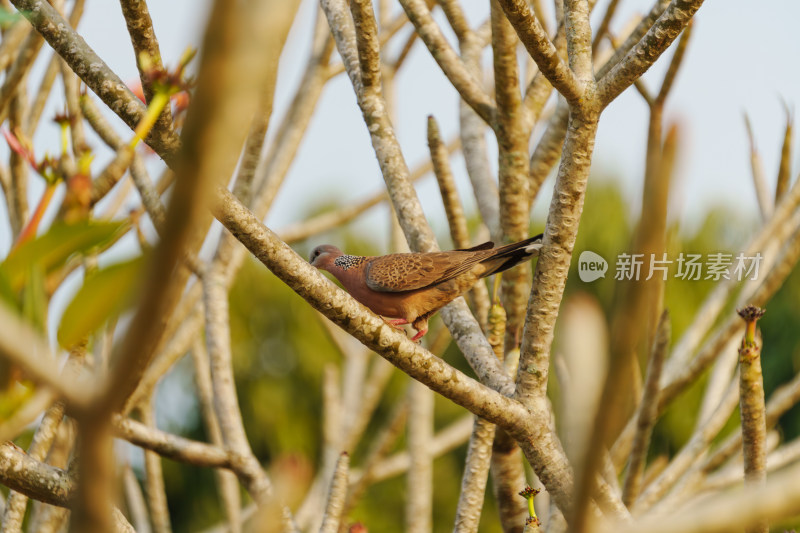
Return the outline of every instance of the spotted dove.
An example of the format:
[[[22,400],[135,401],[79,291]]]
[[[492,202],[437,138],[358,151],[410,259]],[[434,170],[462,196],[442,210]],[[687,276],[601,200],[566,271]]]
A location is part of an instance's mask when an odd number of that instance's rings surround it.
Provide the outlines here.
[[[377,314],[394,319],[386,321],[393,326],[410,323],[418,331],[412,340],[417,341],[427,332],[428,319],[448,303],[467,291],[480,279],[510,268],[538,254],[542,241],[542,234],[522,241],[495,248],[493,242],[486,242],[472,248],[430,253],[401,253],[369,257],[347,255],[334,246],[325,244],[318,246],[311,252],[310,262],[313,266],[332,273],[354,298]]]

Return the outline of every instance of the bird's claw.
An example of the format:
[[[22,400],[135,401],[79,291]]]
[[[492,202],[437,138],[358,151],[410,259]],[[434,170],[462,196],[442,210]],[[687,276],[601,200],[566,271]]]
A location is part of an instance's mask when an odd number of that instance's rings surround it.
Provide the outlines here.
[[[423,329],[423,330],[418,331],[415,336],[411,339],[414,342],[419,343],[421,342],[421,338],[426,334],[428,330],[427,329]]]
[[[410,323],[405,319],[387,319],[382,317],[384,322],[389,325],[394,329],[399,331],[403,331],[403,328],[399,326]]]

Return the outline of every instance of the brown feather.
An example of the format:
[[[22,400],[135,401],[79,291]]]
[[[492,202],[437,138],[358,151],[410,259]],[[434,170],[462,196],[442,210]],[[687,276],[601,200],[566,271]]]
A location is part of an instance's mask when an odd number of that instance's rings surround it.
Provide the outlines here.
[[[411,323],[419,331],[413,340],[418,340],[427,330],[427,319],[448,303],[468,290],[481,278],[507,269],[537,254],[543,236],[539,235],[522,241],[495,248],[493,242],[486,242],[471,248],[444,252],[393,254],[377,257],[368,257],[345,255],[337,248],[330,245],[321,245],[312,250],[310,263],[333,274],[353,297],[376,313],[386,317],[398,318]]]

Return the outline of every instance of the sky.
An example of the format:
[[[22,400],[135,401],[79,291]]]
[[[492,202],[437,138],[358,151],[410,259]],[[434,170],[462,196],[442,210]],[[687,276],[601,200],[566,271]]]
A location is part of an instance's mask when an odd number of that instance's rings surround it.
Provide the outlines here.
[[[757,4],[743,0],[707,1],[696,15],[694,32],[684,62],[666,107],[665,123],[677,122],[682,128],[670,216],[689,229],[712,206],[727,202],[748,216],[756,213],[743,113],[750,114],[770,185],[774,184],[785,117],[782,100],[793,108],[800,98],[800,72],[794,66],[800,47],[794,22],[800,17],[800,3],[774,0]],[[383,181],[348,78],[342,74],[327,85],[296,160],[266,222],[275,230],[302,219],[314,206],[334,198],[343,203],[356,202],[383,188]],[[447,140],[456,134],[458,123],[457,95],[422,44],[418,41],[398,77],[396,131],[409,166],[413,166],[428,156],[425,135],[427,114],[434,114]],[[641,193],[648,109],[632,87],[611,104],[602,116],[593,159],[593,179],[614,178],[623,184],[633,213],[637,210]],[[118,2],[89,0],[79,30],[91,46],[125,80],[137,80],[133,54]],[[208,12],[208,0],[151,1],[149,5],[165,63],[174,65],[186,47],[198,47]],[[281,117],[299,81],[308,54],[316,1],[304,0],[281,61],[273,124]],[[428,177],[417,187],[425,210],[435,229],[444,229],[444,216],[434,179]],[[379,243],[386,243],[386,210],[376,209],[357,223]],[[623,0],[611,29],[619,32],[634,14],[649,11],[651,0]],[[57,150],[58,135],[54,126],[42,126],[33,142],[37,153]],[[469,211],[475,208],[461,157],[453,158],[453,167],[462,198]],[[473,26],[483,21],[489,12],[486,0],[462,1]],[[651,88],[656,88],[672,53],[670,49],[644,78]],[[543,217],[550,199],[552,178],[541,192],[534,212]],[[0,251],[5,252],[10,245],[7,229],[0,224]],[[35,88],[45,61],[39,61],[28,83]],[[608,1],[600,0],[592,20],[595,27]],[[453,43],[454,39],[438,9],[435,16]],[[41,185],[34,183],[31,188],[32,204],[38,197]],[[52,97],[45,118],[58,110]],[[112,117],[121,132],[127,127]],[[98,158],[94,169],[101,169],[102,158]],[[799,169],[794,156],[793,173]],[[157,160],[150,163],[156,173]]]

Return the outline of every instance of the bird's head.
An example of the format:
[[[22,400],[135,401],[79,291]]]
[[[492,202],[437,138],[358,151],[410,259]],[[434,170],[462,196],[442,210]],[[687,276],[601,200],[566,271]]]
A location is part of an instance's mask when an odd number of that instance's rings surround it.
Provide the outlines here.
[[[329,270],[334,260],[342,254],[341,250],[332,245],[324,244],[316,247],[311,252],[309,261],[311,265],[319,269],[325,270]]]

